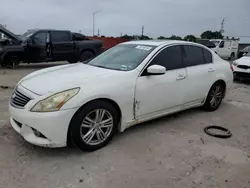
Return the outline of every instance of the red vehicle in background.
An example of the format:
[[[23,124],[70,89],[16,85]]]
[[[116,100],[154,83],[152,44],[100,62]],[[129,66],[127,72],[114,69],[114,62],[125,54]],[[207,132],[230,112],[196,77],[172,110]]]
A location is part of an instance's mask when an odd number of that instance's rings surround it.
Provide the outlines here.
[[[113,47],[114,46],[121,43],[129,41],[128,39],[119,38],[109,37],[87,37],[90,39],[101,40],[102,42],[103,49],[106,50]]]

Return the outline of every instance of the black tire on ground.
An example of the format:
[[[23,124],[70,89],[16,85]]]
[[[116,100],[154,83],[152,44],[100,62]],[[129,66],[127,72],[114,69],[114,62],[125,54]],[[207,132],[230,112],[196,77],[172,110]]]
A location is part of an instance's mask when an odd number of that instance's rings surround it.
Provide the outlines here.
[[[1,62],[0,67],[5,67],[3,68],[7,67],[7,64],[6,63],[2,63]]]
[[[236,53],[232,52],[229,58],[229,60],[233,60],[235,58],[235,54]]]
[[[78,62],[78,60],[66,60],[71,64],[73,64]]]
[[[20,64],[20,60],[15,56],[7,56],[9,57],[5,57],[4,62],[6,63],[3,63],[3,66],[11,69],[15,69]]]
[[[69,131],[68,138],[69,136],[70,141],[80,148],[81,150],[86,151],[94,151],[103,147],[109,143],[114,135],[116,133],[119,121],[119,112],[117,112],[116,108],[110,103],[106,101],[102,100],[96,100],[82,107],[74,116],[71,121]],[[112,118],[111,122],[113,122],[113,125],[109,135],[105,135],[107,136],[102,142],[98,143],[87,143],[83,138],[85,137],[82,135],[87,135],[90,130],[90,129],[94,127],[93,123],[90,128],[85,131],[85,127],[82,127],[83,123],[83,120],[87,120],[87,118],[85,117],[90,117],[91,113],[95,113],[95,110],[104,110],[108,112],[111,116]],[[98,133],[94,133],[93,139],[92,137],[91,140],[98,140]],[[98,122],[98,121],[93,115],[93,119]],[[103,131],[104,132],[106,132],[104,126]],[[90,123],[91,121],[88,120]],[[100,125],[100,120],[99,123]],[[88,137],[87,140],[89,139]]]
[[[210,89],[205,102],[203,106],[202,105],[203,110],[208,111],[214,111],[218,109],[223,99],[225,91],[225,87],[224,83],[223,83],[219,81],[219,82],[214,83]],[[216,99],[215,97],[216,95]],[[215,101],[217,102],[214,102]]]
[[[95,54],[93,52],[89,51],[83,51],[82,53],[81,51],[80,58],[80,62],[88,61],[89,60],[95,57]]]

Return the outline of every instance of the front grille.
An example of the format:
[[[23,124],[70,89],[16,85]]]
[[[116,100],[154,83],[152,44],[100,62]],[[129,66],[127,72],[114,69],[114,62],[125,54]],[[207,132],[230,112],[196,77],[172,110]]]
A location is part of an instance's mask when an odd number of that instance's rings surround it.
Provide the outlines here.
[[[237,68],[246,69],[250,69],[250,66],[244,65],[238,65]]]
[[[17,88],[16,88],[13,93],[11,97],[11,104],[16,107],[18,108],[22,108],[32,99],[22,93],[20,90],[19,92]]]
[[[235,71],[234,74],[234,76],[243,78],[250,79],[250,73],[238,72]]]

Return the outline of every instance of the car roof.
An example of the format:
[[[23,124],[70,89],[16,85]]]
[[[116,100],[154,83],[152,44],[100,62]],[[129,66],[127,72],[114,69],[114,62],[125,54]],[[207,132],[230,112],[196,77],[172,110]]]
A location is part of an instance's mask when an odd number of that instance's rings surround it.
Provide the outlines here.
[[[65,31],[69,32],[69,30],[63,30],[49,29],[29,29],[28,31],[34,32],[41,31],[64,31],[65,33]]]
[[[133,44],[144,45],[159,46],[163,45],[176,44],[176,43],[181,44],[197,44],[195,43],[185,41],[175,40],[134,40],[136,41],[131,41],[123,43],[124,44]]]

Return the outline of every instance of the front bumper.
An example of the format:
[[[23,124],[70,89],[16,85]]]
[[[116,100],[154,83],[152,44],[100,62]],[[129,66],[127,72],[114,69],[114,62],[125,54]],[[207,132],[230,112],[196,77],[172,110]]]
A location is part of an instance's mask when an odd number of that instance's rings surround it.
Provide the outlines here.
[[[30,143],[38,146],[55,148],[56,147],[65,147],[67,144],[67,138],[68,128],[71,120],[78,108],[75,108],[66,110],[62,110],[54,112],[38,113],[29,111],[29,104],[33,102],[31,101],[22,109],[17,108],[9,104],[10,120],[11,124],[15,131],[21,135],[26,141]]]
[[[233,71],[235,72],[232,74],[234,74],[234,78],[237,79],[250,80],[250,73],[242,72]]]
[[[250,80],[250,69],[245,69],[239,68],[233,65],[233,70],[234,70],[233,74],[235,79],[239,79]]]

